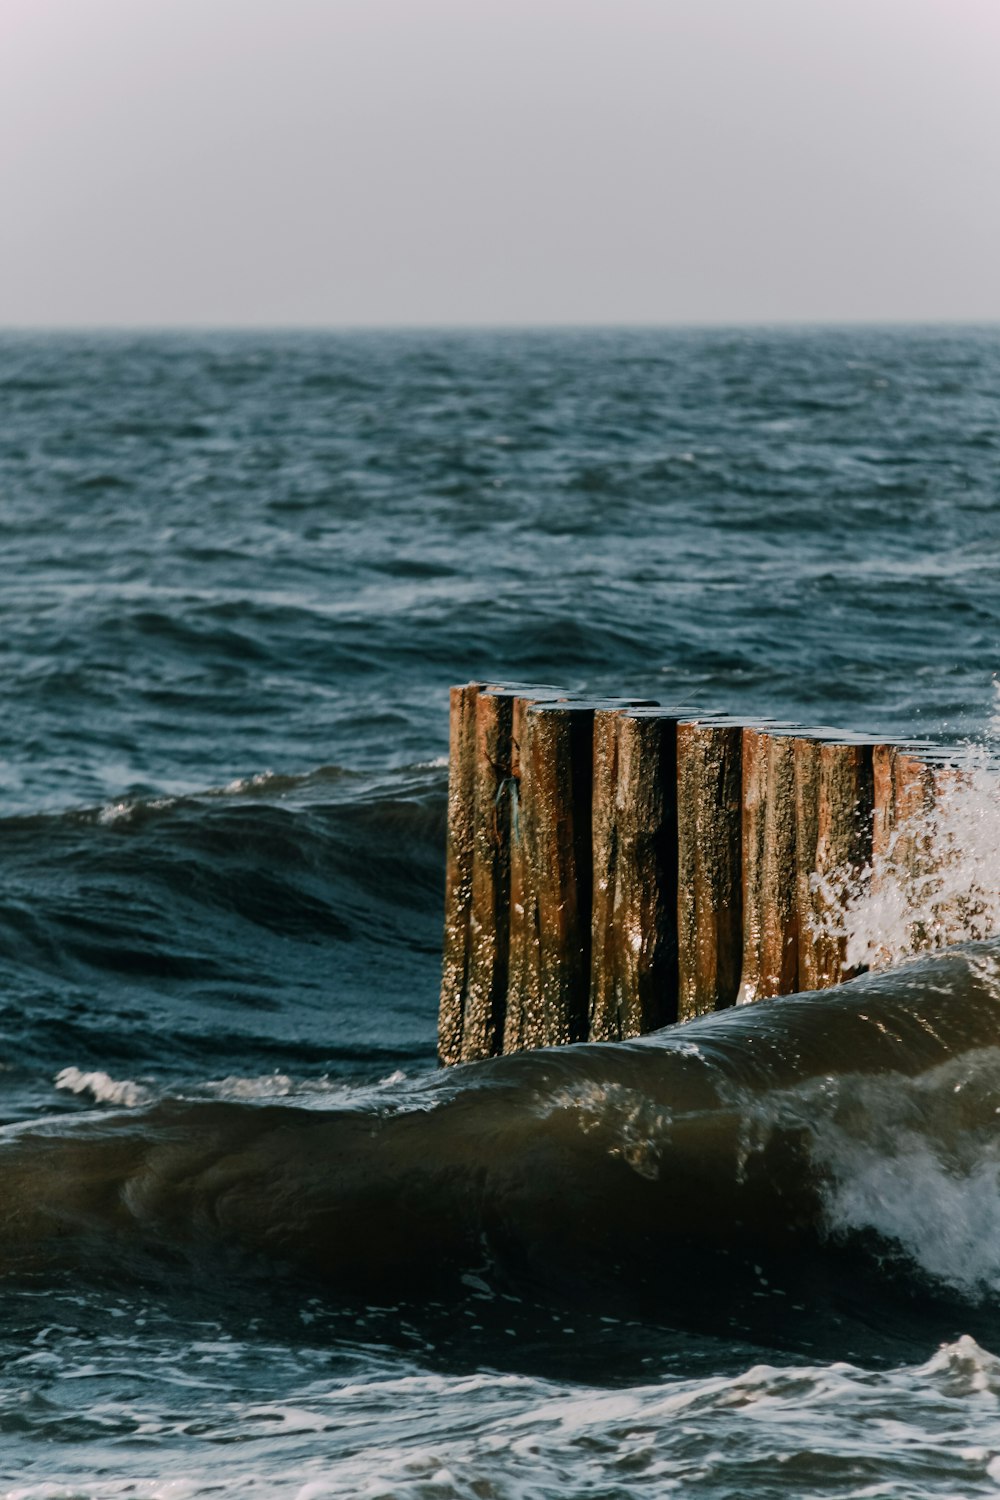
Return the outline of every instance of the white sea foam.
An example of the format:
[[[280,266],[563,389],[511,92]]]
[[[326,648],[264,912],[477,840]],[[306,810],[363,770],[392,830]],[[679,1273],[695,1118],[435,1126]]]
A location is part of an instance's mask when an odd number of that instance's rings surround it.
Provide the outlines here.
[[[110,1481],[85,1479],[62,1483],[43,1483],[20,1486],[0,1492],[0,1500],[195,1500],[209,1493],[196,1478],[157,1480],[137,1476]],[[213,1493],[217,1495],[222,1492],[215,1486]]]
[[[297,1085],[289,1075],[276,1072],[268,1075],[248,1077],[233,1075],[207,1083],[195,1092],[227,1100],[259,1101],[276,1098],[286,1098],[302,1089],[303,1085]],[[313,1088],[325,1092],[326,1079],[316,1083]]]
[[[298,1106],[323,1109],[339,1103],[349,1108],[368,1101],[385,1100],[385,1093],[406,1081],[406,1074],[398,1069],[376,1082],[359,1083],[326,1075],[298,1078],[279,1071],[251,1076],[231,1075],[170,1090],[172,1096],[195,1100],[218,1100],[230,1102],[261,1103],[293,1099]],[[147,1105],[163,1095],[164,1090],[149,1083],[116,1079],[106,1072],[98,1070],[88,1071],[70,1066],[61,1070],[54,1079],[55,1088],[79,1095],[87,1094],[97,1103],[133,1108]],[[415,1095],[410,1108],[431,1107]]]
[[[958,1168],[917,1133],[903,1132],[889,1146],[853,1140],[824,1141],[820,1152],[832,1174],[827,1194],[827,1215],[832,1226],[839,1230],[873,1230],[898,1246],[926,1275],[974,1300],[1000,1296],[1000,1160],[996,1156]]]
[[[1000,1047],[990,1047],[952,1059],[913,1079],[897,1074],[822,1077],[755,1101],[745,1115],[741,1174],[754,1154],[763,1151],[775,1130],[792,1130],[805,1141],[822,1197],[826,1230],[832,1238],[872,1231],[928,1278],[972,1301],[1000,1301]]]
[[[241,795],[267,787],[273,782],[280,779],[273,770],[269,769],[252,775],[236,778],[221,788],[221,795]]]
[[[352,1106],[369,1097],[375,1089],[383,1087],[386,1082],[394,1083],[402,1079],[402,1074],[374,1085],[361,1085],[323,1075],[312,1078],[295,1078],[280,1071],[258,1076],[231,1075],[185,1090],[186,1097],[211,1098],[237,1102],[266,1102],[272,1100],[294,1099],[298,1106],[324,1108],[336,1103]]]
[[[157,1387],[126,1380],[127,1396],[104,1399],[99,1415],[137,1424],[157,1469],[156,1479],[127,1445],[106,1444],[98,1474],[80,1475],[72,1449],[45,1482],[0,1486],[2,1500],[326,1500],[475,1500],[548,1500],[557,1495],[610,1494],[629,1500],[674,1493],[710,1497],[756,1493],[766,1473],[769,1494],[799,1497],[835,1494],[847,1500],[988,1495],[1000,1474],[1000,1360],[966,1335],[942,1346],[921,1364],[876,1372],[844,1360],[825,1365],[753,1365],[737,1373],[665,1379],[611,1391],[483,1370],[467,1377],[423,1372],[338,1383],[306,1363],[308,1373],[278,1361],[270,1379],[279,1387],[272,1401],[234,1402],[229,1360],[214,1391],[211,1345],[202,1346],[201,1420],[209,1437],[196,1458],[176,1445],[176,1418]],[[117,1370],[114,1354],[87,1343],[89,1373]],[[36,1419],[52,1424],[49,1402]]]
[[[132,1108],[148,1103],[152,1096],[151,1091],[143,1085],[131,1080],[116,1080],[104,1071],[82,1071],[73,1065],[60,1071],[54,1080],[55,1088],[77,1094],[88,1094],[98,1103],[106,1103]]]
[[[966,748],[956,771],[938,778],[933,806],[911,817],[892,833],[887,850],[860,872],[843,868],[813,881],[825,899],[818,925],[832,938],[846,938],[845,968],[887,968],[923,952],[940,951],[956,943],[981,940],[1000,934],[1000,773],[991,750]]]
[[[125,799],[102,806],[97,813],[97,822],[105,827],[121,823],[129,824],[139,815],[150,810],[156,811],[165,809],[175,805],[178,799],[171,797],[161,797],[148,800]]]

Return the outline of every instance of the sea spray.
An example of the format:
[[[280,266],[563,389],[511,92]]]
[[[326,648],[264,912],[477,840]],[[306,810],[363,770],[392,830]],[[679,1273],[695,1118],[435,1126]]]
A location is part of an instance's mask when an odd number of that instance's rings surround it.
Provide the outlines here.
[[[845,867],[812,881],[823,892],[822,915],[814,925],[831,939],[846,938],[845,970],[886,969],[926,952],[941,952],[955,944],[981,941],[1000,933],[1000,768],[991,749],[967,746],[955,752],[953,764],[935,767],[932,798],[892,830],[884,850],[859,872]]]

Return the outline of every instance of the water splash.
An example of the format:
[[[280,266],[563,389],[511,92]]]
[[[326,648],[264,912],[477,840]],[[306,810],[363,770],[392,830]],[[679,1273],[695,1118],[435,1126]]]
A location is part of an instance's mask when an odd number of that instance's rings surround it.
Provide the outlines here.
[[[957,943],[981,941],[1000,934],[1000,773],[992,746],[963,747],[951,765],[933,765],[928,774],[928,805],[907,815],[891,832],[884,850],[861,870],[844,867],[812,880],[822,898],[813,933],[844,944],[844,971],[888,968],[922,953],[938,952]]]
[[[105,1071],[82,1071],[73,1065],[60,1070],[54,1081],[55,1088],[78,1095],[89,1094],[97,1104],[105,1103],[128,1108],[137,1108],[149,1102],[153,1096],[149,1088],[133,1080],[116,1080]]]
[[[970,1300],[996,1302],[1000,1288],[1000,1050],[992,1048],[952,1062],[914,1081],[895,1077],[856,1080],[848,1092],[842,1086],[835,1107],[814,1119],[810,1155],[827,1180],[824,1190],[828,1227],[834,1234],[872,1230],[896,1247],[929,1278]]]

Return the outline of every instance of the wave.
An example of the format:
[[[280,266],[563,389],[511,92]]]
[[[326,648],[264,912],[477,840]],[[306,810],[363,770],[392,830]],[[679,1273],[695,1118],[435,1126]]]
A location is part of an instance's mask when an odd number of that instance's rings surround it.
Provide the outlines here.
[[[872,1307],[926,1296],[989,1309],[1000,1297],[1000,1045],[1000,944],[955,951],[816,995],[788,997],[699,1019],[634,1043],[592,1044],[510,1056],[308,1103],[273,1088],[249,1099],[231,1084],[201,1098],[128,1099],[108,1079],[66,1078],[64,1083],[131,1107],[7,1128],[0,1155],[0,1192],[10,1209],[0,1230],[0,1264],[9,1272],[70,1266],[76,1273],[129,1269],[151,1257],[175,1264],[223,1255],[285,1266],[337,1295],[428,1298],[455,1295],[471,1278],[495,1292],[696,1323],[730,1323],[737,1315],[785,1332],[807,1324],[824,1298],[869,1299]]]
[[[279,1071],[251,1077],[233,1075],[188,1086],[182,1090],[166,1091],[152,1080],[117,1079],[102,1071],[84,1071],[72,1065],[61,1070],[54,1079],[54,1087],[77,1096],[88,1095],[94,1103],[137,1108],[166,1097],[200,1100],[218,1099],[267,1103],[294,1098],[297,1104],[328,1108],[333,1103],[356,1105],[365,1093],[358,1085],[324,1076],[316,1078],[295,1078]],[[373,1085],[373,1089],[383,1089],[403,1082],[407,1076],[401,1069],[397,1069]]]
[[[368,774],[326,765],[299,776],[264,772],[191,795],[122,798],[105,804],[2,819],[5,877],[0,903],[0,958],[4,991],[0,1007],[0,1059],[33,1069],[41,1090],[62,1066],[134,1078],[140,1075],[206,1077],[368,1066],[383,1074],[413,1058],[432,1059],[439,964],[446,774],[442,766],[419,766]],[[383,1025],[387,1008],[394,1016],[391,1031]]]

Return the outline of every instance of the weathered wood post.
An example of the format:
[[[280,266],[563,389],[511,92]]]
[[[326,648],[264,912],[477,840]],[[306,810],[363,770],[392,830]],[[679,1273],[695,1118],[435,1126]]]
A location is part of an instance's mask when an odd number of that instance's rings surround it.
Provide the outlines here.
[[[698,711],[692,708],[649,706],[616,712],[598,711],[594,724],[593,898],[589,1036],[593,1040],[616,1040],[645,1034],[678,1019],[677,879],[677,724]]]
[[[841,916],[845,901],[871,859],[873,799],[873,741],[819,730],[816,735],[795,739],[795,773],[799,966],[799,989],[806,990],[826,988],[848,979],[861,970],[849,970],[846,963],[847,939]]]
[[[511,774],[513,699],[510,690],[488,687],[479,693],[476,703],[475,783],[469,976],[463,1019],[461,1053],[462,1061],[494,1055],[500,1050],[507,984],[510,861],[509,808],[507,800]]]
[[[879,903],[883,925],[901,934],[905,929],[913,952],[927,945],[927,934],[916,932],[911,912],[923,905],[917,889],[927,882],[927,847],[930,842],[930,818],[934,803],[934,773],[920,752],[926,748],[918,744],[878,744],[873,751],[874,812],[871,833],[871,894]],[[883,969],[892,962],[893,954],[888,932],[884,940],[871,951],[871,969]]]
[[[739,722],[722,716],[682,722],[677,726],[679,1020],[736,1003],[742,966],[743,932],[741,870],[741,753],[742,731]]]
[[[568,699],[557,702],[540,702],[525,709],[519,771],[516,833],[512,841],[510,964],[503,1048],[505,1052],[587,1038],[594,863],[592,814],[594,778],[595,716],[613,716],[630,705],[629,699]]]
[[[450,688],[450,719],[444,934],[438,1037],[439,1060],[446,1066],[461,1060],[462,1031],[469,970],[472,887],[472,858],[475,794],[475,703],[483,684],[474,682]]]
[[[739,999],[743,1003],[770,996],[793,993],[798,987],[798,913],[796,853],[795,740],[791,726],[749,725],[743,729],[741,750],[743,819],[742,828],[743,954]]]
[[[586,1002],[589,962],[591,881],[591,798],[593,706],[570,702],[529,706],[524,717],[524,736],[521,743],[516,835],[519,907],[512,945],[503,1048],[506,1052],[579,1040],[586,1036]]]
[[[895,861],[898,855],[907,859],[909,838],[933,807],[933,769],[926,758],[931,746],[908,741],[901,743],[880,743],[873,746],[873,874],[879,874],[874,866],[884,861]]]
[[[593,738],[592,809],[592,883],[591,962],[588,1034],[594,1040],[614,1039],[618,1033],[607,1017],[614,1011],[614,930],[613,913],[619,845],[615,805],[618,771],[618,725],[620,714],[613,708],[595,710]]]
[[[451,1063],[497,1054],[501,1049],[507,988],[510,906],[510,851],[512,810],[516,805],[516,757],[515,724],[526,702],[562,692],[559,688],[474,683],[452,690],[451,715],[445,941],[439,1027],[439,1052],[442,1062]]]
[[[573,701],[566,695],[520,692],[515,697],[514,709],[510,836],[511,847],[509,960],[502,1052],[511,1052],[545,1044],[528,1038],[541,1032],[539,1017],[541,980],[539,950],[539,910],[536,867],[535,828],[539,817],[534,803],[549,792],[541,750],[537,745],[530,766],[528,712],[540,703],[556,702],[565,705]]]

